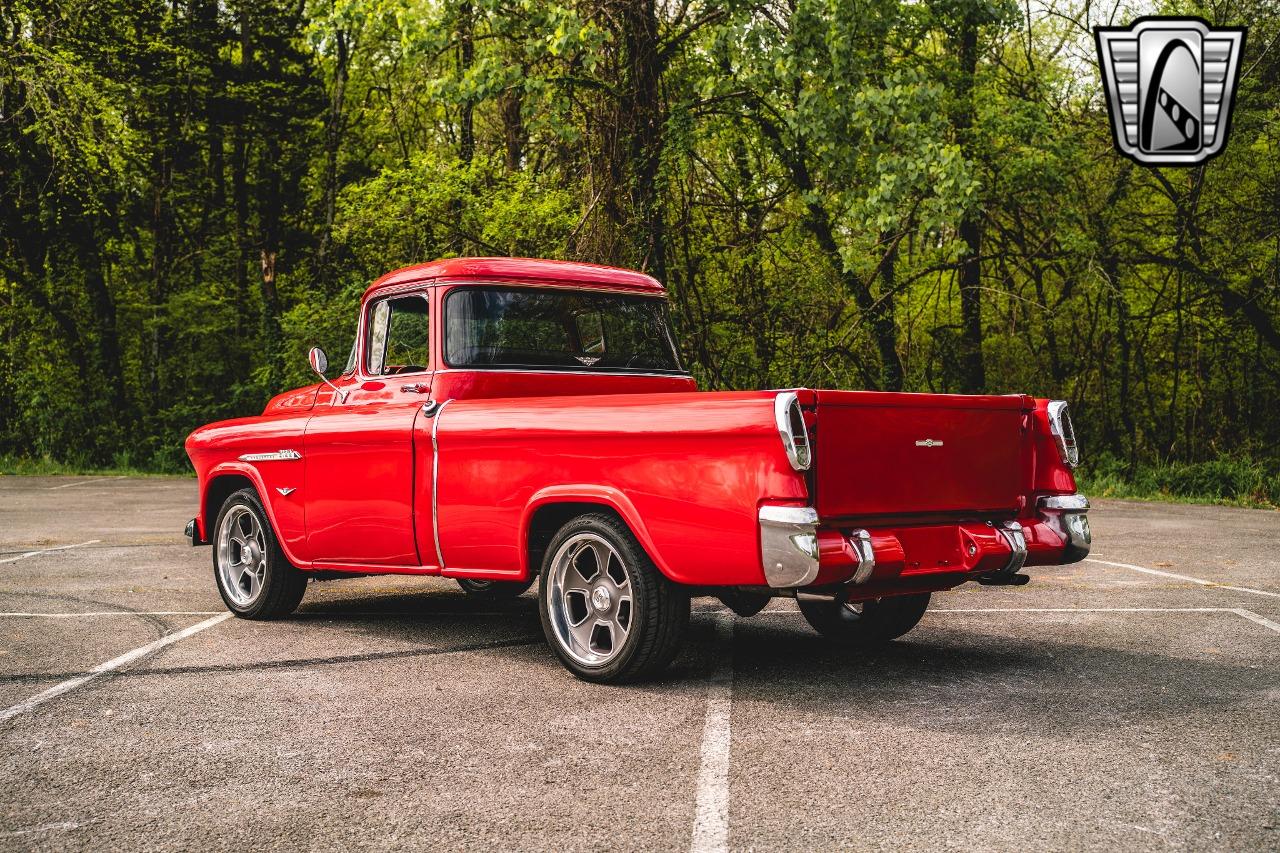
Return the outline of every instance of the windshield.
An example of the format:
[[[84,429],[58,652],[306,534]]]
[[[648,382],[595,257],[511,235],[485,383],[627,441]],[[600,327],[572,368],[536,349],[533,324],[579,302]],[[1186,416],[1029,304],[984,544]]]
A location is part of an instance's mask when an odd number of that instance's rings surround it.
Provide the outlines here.
[[[665,299],[572,290],[542,290],[529,288],[469,287],[451,291],[446,301],[445,361],[455,367],[553,368],[682,372],[667,321]]]

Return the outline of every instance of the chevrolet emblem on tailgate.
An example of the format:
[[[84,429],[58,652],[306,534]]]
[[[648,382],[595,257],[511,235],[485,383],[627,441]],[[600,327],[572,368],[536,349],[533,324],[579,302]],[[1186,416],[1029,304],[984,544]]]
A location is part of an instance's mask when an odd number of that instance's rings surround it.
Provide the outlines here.
[[[943,441],[930,438],[915,441],[915,445],[919,447],[928,447],[943,446],[944,442]]]

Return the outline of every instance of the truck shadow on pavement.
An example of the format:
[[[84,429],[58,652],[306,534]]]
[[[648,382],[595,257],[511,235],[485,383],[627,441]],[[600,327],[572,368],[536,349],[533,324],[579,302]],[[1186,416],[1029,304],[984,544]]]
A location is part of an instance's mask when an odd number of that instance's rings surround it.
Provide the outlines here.
[[[977,726],[997,729],[1013,718],[1042,717],[1043,733],[1111,729],[1135,720],[1220,710],[1252,702],[1265,708],[1280,685],[1280,676],[1273,670],[1225,660],[1194,659],[1160,651],[1161,637],[1149,637],[1145,649],[1091,645],[1036,629],[1013,641],[1008,632],[994,633],[980,625],[950,626],[925,621],[913,633],[881,647],[858,652],[839,649],[812,632],[799,615],[735,623],[735,701],[780,703],[835,717],[900,716],[908,708],[914,724],[934,730],[969,732]],[[711,625],[697,629],[704,643],[712,641]]]
[[[843,650],[813,633],[797,612],[734,620],[732,648],[725,648],[717,636],[714,616],[721,611],[696,604],[685,648],[663,678],[641,685],[589,689],[683,694],[704,689],[708,678],[732,656],[735,701],[771,704],[834,717],[860,717],[912,708],[916,724],[946,730],[963,731],[1054,708],[1046,725],[1066,731],[1114,727],[1118,721],[1139,717],[1186,715],[1189,711],[1223,709],[1251,701],[1265,702],[1269,691],[1280,689],[1280,679],[1274,671],[1234,662],[1191,658],[1161,652],[1159,638],[1151,638],[1144,649],[1091,645],[1036,629],[997,633],[979,624],[951,625],[927,620],[910,635],[882,647],[860,651]],[[272,636],[273,659],[231,659],[194,665],[165,666],[163,655],[111,676],[117,678],[272,671],[488,651],[515,656],[520,666],[562,670],[542,635],[536,599],[528,595],[508,602],[484,602],[462,596],[417,593],[310,598],[296,615],[276,623],[249,623],[260,636]],[[0,684],[75,677],[79,672],[0,675]],[[346,645],[352,653],[288,656],[288,649],[339,649]],[[248,627],[234,620],[218,630]],[[376,651],[379,644],[400,646]]]

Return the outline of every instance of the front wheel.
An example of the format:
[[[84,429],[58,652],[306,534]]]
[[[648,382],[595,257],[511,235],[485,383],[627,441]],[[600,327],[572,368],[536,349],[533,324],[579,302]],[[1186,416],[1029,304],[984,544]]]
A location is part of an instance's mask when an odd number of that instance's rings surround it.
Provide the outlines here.
[[[856,646],[873,645],[890,641],[907,633],[921,620],[930,600],[930,592],[895,596],[860,602],[848,602],[840,600],[798,599],[798,604],[805,618],[816,631],[826,638],[845,645]]]
[[[678,652],[689,622],[690,598],[687,590],[668,580],[656,567],[624,523],[609,514],[593,513],[576,517],[561,528],[548,547],[540,576],[540,615],[546,639],[566,667],[577,677],[602,684],[633,681],[653,676],[667,666]]]
[[[275,618],[294,612],[304,595],[307,581],[306,575],[288,562],[270,525],[260,500],[253,489],[243,489],[231,495],[222,506],[216,521],[213,554],[214,573],[219,592],[228,608],[239,617],[258,620]]]

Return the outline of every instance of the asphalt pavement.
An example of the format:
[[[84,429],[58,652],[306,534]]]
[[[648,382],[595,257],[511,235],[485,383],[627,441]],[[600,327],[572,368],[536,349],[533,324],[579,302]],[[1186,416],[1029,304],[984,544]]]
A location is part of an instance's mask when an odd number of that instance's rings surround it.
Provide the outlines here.
[[[209,548],[187,548],[180,531],[193,512],[196,482],[184,478],[0,477],[0,849],[655,849],[1276,850],[1280,841],[1280,512],[1097,500],[1091,515],[1095,559],[1074,566],[1032,569],[1033,582],[1022,588],[965,587],[936,597],[918,629],[884,649],[858,656],[829,647],[784,599],[749,620],[734,617],[711,599],[697,599],[689,642],[666,678],[640,687],[601,687],[574,680],[543,644],[533,593],[501,607],[470,600],[449,580],[387,577],[312,583],[295,618],[261,624],[227,617],[214,587]]]

